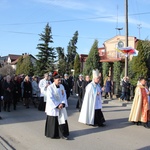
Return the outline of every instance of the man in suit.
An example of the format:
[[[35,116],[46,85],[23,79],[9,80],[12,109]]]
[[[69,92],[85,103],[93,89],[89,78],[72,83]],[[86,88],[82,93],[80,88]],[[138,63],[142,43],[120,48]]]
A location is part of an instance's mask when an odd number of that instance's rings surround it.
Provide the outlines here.
[[[69,79],[68,74],[64,74],[64,79],[62,80],[62,84],[64,87],[66,92],[67,98],[67,100],[70,96],[71,84]]]

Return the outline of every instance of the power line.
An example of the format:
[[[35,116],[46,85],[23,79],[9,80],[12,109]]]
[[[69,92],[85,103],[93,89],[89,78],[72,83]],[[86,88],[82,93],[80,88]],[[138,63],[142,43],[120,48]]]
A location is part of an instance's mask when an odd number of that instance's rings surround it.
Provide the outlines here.
[[[39,35],[35,33],[25,32],[12,31],[2,31],[1,29],[1,33],[2,32],[14,33],[19,34],[25,34],[30,35],[28,34],[33,35]]]
[[[50,23],[54,23],[67,22],[79,21],[90,20],[100,19],[113,18],[117,16],[112,15],[110,16],[102,16],[87,18],[73,19],[56,20],[50,21],[37,22],[25,23],[13,23],[5,24],[7,23],[0,24],[1,25],[22,25],[22,24],[26,25],[30,24],[28,25],[33,24],[42,24],[50,22]],[[140,12],[142,13],[137,13],[129,14],[128,16],[144,15],[146,15],[150,14],[150,12]],[[122,16],[126,16],[124,15],[119,15]]]
[[[10,31],[4,31],[0,30],[2,32],[6,32],[11,33],[20,34],[33,35],[38,35],[40,34],[28,32],[24,32]],[[108,39],[108,37],[104,38],[106,37],[96,37],[98,38],[93,37],[81,36],[79,36],[79,38],[92,39]],[[62,36],[64,35],[55,35],[55,34],[51,36],[56,37],[67,37],[72,38],[72,36],[66,35]]]

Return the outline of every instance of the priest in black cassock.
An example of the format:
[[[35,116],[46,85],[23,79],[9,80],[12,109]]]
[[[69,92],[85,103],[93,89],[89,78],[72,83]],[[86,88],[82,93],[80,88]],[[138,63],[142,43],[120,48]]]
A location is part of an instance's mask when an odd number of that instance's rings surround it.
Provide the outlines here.
[[[87,75],[86,74],[85,79],[82,83],[82,94],[83,92],[82,96],[83,94],[82,98],[84,98],[86,87],[91,81],[89,75]]]
[[[83,95],[82,84],[84,80],[83,81],[83,77],[81,73],[79,76],[79,78],[76,83],[76,95],[78,96],[78,100],[76,105],[76,109],[77,107],[79,109],[79,113],[80,112],[82,104]]]
[[[68,75],[69,74],[64,74],[64,79],[62,81],[62,85],[64,86],[66,93],[67,99],[70,97],[71,85]]]
[[[67,120],[67,116],[66,107],[68,106],[67,102],[66,93],[64,87],[61,83],[60,77],[59,75],[55,75],[53,84],[49,85],[47,89],[47,96],[46,109],[45,111],[47,115],[46,123],[45,128],[45,136],[48,137],[52,138],[56,138],[69,139],[67,138],[69,135],[69,130]]]

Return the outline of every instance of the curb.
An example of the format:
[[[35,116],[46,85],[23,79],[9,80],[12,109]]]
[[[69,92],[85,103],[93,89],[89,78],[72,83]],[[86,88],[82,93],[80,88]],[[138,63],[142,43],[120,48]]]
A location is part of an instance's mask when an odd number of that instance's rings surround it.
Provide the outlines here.
[[[112,100],[102,100],[103,105],[104,104],[108,104],[108,103],[112,104],[116,104],[122,106],[123,107],[127,107],[131,108],[132,106],[132,102],[129,102],[119,101],[116,99]]]
[[[127,102],[121,101],[120,101],[117,99],[116,98],[112,100],[108,99],[106,99],[102,98],[102,103],[104,104],[108,104],[108,103],[112,104],[116,104],[122,106],[123,107],[127,107],[131,108],[132,106],[132,101]],[[71,95],[73,96],[69,96],[73,99],[77,99],[76,100],[79,98],[75,95]]]

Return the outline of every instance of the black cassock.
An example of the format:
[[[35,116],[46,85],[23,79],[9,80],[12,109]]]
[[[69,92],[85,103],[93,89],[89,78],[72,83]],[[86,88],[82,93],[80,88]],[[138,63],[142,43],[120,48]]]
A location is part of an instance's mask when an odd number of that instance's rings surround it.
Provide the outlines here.
[[[66,119],[66,117],[63,117],[63,119],[65,119],[63,123],[64,124],[59,124],[59,120],[57,119],[61,119],[57,117],[59,116],[51,115],[49,115],[47,114],[46,122],[45,127],[45,135],[46,137],[55,138],[63,138],[67,139],[67,136],[69,136],[69,130],[68,123]],[[51,109],[51,105],[53,105],[52,99],[50,98],[52,93],[56,93],[61,94],[58,92],[62,92],[64,90],[59,88],[61,87],[57,86],[56,86],[58,90],[58,91],[55,88],[55,85],[53,84],[48,87],[47,95],[48,97],[46,105],[47,106],[46,109],[46,113]],[[54,98],[56,101],[54,105],[52,108],[52,110],[55,109],[54,111],[58,111],[58,110],[60,111],[58,107],[59,107],[59,102],[61,105],[62,103],[64,108],[66,107],[64,106],[68,103],[66,101],[65,103],[65,98],[63,102],[63,97],[59,97],[61,98],[61,101],[57,101],[57,97]],[[58,115],[60,115],[59,117],[61,117],[61,114]],[[56,96],[58,94],[55,94],[55,95]],[[55,89],[55,90],[53,90],[51,89]],[[56,108],[53,108],[55,107],[56,105]],[[63,116],[63,112],[62,115]]]
[[[55,138],[61,138],[69,136],[69,129],[67,120],[66,119],[65,124],[63,124],[59,125],[58,120],[58,116],[47,116],[45,128],[45,135],[46,137]]]
[[[76,107],[77,108],[78,108],[80,112],[81,109],[83,96],[82,83],[85,81],[81,80],[77,80],[76,85],[76,92],[78,95],[78,99]]]

